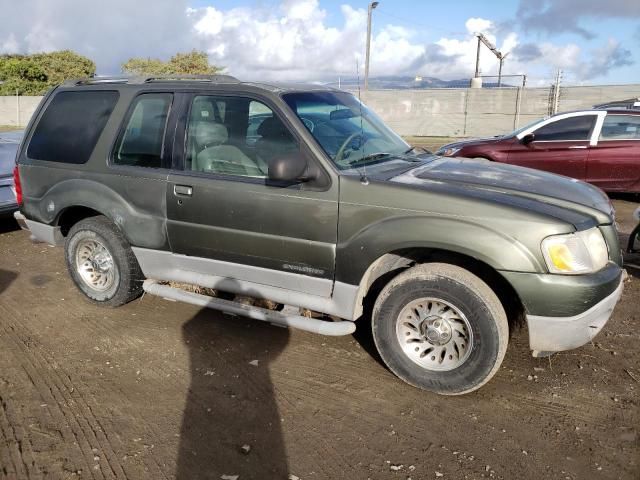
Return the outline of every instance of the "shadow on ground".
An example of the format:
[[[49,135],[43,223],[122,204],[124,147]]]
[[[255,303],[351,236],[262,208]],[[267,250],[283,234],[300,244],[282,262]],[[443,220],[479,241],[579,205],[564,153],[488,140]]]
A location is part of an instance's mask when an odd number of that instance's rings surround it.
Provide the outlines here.
[[[233,478],[236,474],[242,479],[288,478],[288,468],[275,392],[269,373],[269,366],[288,344],[289,330],[236,318],[215,320],[222,314],[204,309],[183,325],[183,339],[189,350],[191,379],[182,422],[176,480]]]
[[[14,219],[8,216],[0,216],[0,234],[14,231],[19,230],[20,227]]]
[[[0,296],[18,276],[16,272],[0,269]]]

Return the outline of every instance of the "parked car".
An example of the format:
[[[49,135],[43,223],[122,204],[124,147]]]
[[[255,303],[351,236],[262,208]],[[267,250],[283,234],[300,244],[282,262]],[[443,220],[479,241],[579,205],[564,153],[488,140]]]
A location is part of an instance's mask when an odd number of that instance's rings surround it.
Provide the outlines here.
[[[635,98],[625,99],[626,100],[613,101],[592,106],[593,108],[600,109],[640,109],[640,98],[634,97]]]
[[[551,174],[512,166],[440,157],[415,151],[351,94],[326,87],[243,83],[231,77],[72,81],[48,93],[35,113],[18,156],[17,174],[20,210],[15,217],[36,239],[63,247],[70,277],[89,300],[105,306],[121,306],[145,292],[331,336],[352,334],[355,320],[370,321],[376,346],[389,369],[411,385],[443,394],[463,394],[481,387],[497,372],[506,352],[510,330],[522,320],[528,324],[530,347],[538,357],[588,343],[607,321],[622,292],[622,260],[610,201],[598,188]],[[181,282],[319,312],[311,319],[287,308],[271,310],[179,289]]]
[[[14,185],[13,174],[18,147],[23,135],[23,130],[0,132],[0,217],[11,214],[18,209]]]
[[[535,122],[506,135],[489,138],[467,140],[448,144],[437,151],[439,155],[488,159],[493,161],[543,170],[586,181],[608,192],[640,192],[640,110],[587,110],[559,114]]]

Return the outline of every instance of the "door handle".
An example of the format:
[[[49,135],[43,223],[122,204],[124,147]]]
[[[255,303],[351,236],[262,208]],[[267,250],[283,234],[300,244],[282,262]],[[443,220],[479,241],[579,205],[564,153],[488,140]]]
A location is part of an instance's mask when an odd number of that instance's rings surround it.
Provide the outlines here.
[[[174,195],[179,196],[192,196],[193,192],[193,188],[192,186],[182,185],[174,185]]]
[[[570,146],[567,148],[572,149],[587,149],[587,146]]]

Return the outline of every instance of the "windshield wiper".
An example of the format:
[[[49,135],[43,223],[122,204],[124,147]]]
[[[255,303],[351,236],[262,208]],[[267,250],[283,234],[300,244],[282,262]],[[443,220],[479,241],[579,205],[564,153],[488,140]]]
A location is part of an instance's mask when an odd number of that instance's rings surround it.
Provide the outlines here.
[[[363,161],[371,160],[375,160],[393,155],[391,153],[377,152],[378,153],[374,153],[366,155],[360,158],[353,163],[359,163]]]
[[[413,163],[422,161],[422,159],[415,157],[408,157],[403,154],[396,154],[385,152],[379,152],[375,153],[369,154],[362,157],[349,163],[350,167],[359,166],[368,161],[375,160],[379,160],[383,158],[392,157],[395,161],[395,159],[399,160]]]

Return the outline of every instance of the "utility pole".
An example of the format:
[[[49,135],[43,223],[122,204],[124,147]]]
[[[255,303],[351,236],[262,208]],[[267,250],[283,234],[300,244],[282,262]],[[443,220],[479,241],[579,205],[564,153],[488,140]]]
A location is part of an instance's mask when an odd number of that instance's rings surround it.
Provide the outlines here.
[[[508,54],[502,54],[490,40],[485,36],[481,33],[477,33],[476,35],[478,39],[476,60],[475,73],[475,77],[478,78],[479,76],[479,64],[480,56],[481,44],[483,44],[498,58],[499,62],[498,87],[501,85],[502,70],[503,62]]]
[[[556,114],[558,110],[560,94],[560,85],[562,77],[562,70],[558,68],[556,75],[555,83],[554,88],[553,107],[552,114]]]
[[[500,89],[501,85],[502,71],[504,59],[508,56],[510,52],[509,52],[505,54],[500,53],[499,60],[499,65],[498,82],[498,86]]]
[[[482,34],[477,35],[477,53],[476,60],[475,73],[474,77],[477,78],[479,77],[479,64],[480,58],[481,40],[480,36]]]
[[[375,8],[379,5],[379,1],[374,1],[369,4],[368,8],[367,31],[366,51],[365,66],[365,72],[364,89],[367,91],[368,87],[369,69],[370,55],[371,31],[372,21],[372,13]]]

